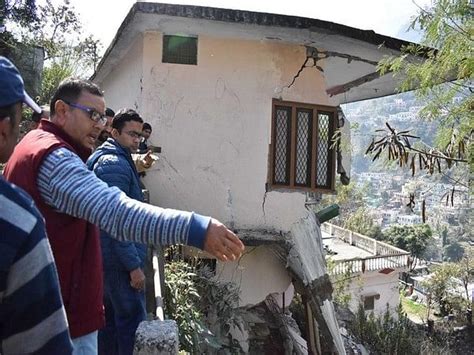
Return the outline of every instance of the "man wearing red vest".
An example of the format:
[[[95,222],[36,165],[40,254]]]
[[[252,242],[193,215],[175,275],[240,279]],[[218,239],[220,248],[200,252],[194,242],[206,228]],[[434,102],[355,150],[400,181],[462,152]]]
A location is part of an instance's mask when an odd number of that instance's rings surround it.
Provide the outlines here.
[[[203,249],[223,261],[239,259],[244,247],[240,239],[217,220],[194,213],[161,208],[139,202],[129,198],[116,187],[109,187],[88,170],[84,163],[93,150],[95,141],[106,123],[104,97],[97,85],[84,80],[68,79],[60,84],[51,101],[50,108],[51,120],[41,120],[38,129],[29,132],[17,146],[4,171],[6,179],[20,186],[32,196],[46,220],[46,227],[58,270],[62,295],[73,340],[75,354],[97,354],[97,332],[104,324],[102,297],[103,293],[102,266],[98,227],[117,239],[156,244],[186,244]]]
[[[20,354],[66,355],[72,353],[73,345],[70,338],[66,316],[61,296],[58,277],[50,245],[46,236],[44,221],[31,198],[20,188],[8,182],[0,174],[0,351],[3,355]],[[25,91],[22,77],[17,69],[7,58],[0,56],[0,163],[6,162],[12,153],[18,138],[22,113],[22,102],[26,103],[37,112],[41,111],[40,107],[31,99]]]

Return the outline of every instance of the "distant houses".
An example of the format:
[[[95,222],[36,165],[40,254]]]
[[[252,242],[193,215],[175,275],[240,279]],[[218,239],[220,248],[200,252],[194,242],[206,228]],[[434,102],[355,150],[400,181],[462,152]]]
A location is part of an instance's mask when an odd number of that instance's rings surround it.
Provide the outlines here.
[[[427,176],[413,177],[406,175],[402,171],[397,173],[391,172],[367,172],[353,174],[353,178],[360,187],[368,187],[370,192],[365,197],[367,204],[372,207],[371,214],[375,222],[383,229],[395,224],[406,225],[415,225],[423,223],[422,216],[422,205],[424,200],[425,208],[426,223],[434,225],[456,225],[462,217],[470,212],[470,203],[468,189],[461,186],[456,186],[454,194],[452,194],[454,185],[440,182],[434,182]],[[415,194],[415,205],[412,210],[407,207],[410,194]]]

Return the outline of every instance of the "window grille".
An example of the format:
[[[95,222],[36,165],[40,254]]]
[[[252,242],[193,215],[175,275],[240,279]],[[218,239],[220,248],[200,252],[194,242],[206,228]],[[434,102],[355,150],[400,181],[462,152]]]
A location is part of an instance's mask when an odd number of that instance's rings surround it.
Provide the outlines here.
[[[279,184],[289,184],[291,137],[291,109],[287,107],[276,107],[275,124],[276,126],[274,164],[275,168],[274,179],[274,183]]]
[[[297,109],[296,136],[296,154],[295,159],[296,163],[295,180],[295,185],[311,187],[311,159],[312,125],[312,111],[305,109]]]
[[[368,296],[364,297],[364,310],[374,310],[375,308],[375,299],[376,299],[375,295],[373,296]]]
[[[335,161],[335,151],[331,147],[331,140],[335,130],[336,108],[273,100],[273,107],[271,157],[270,183],[273,188],[303,189],[313,191],[334,191]]]
[[[197,37],[189,37],[170,35],[163,35],[163,48],[162,63],[171,63],[182,64],[197,65]]]

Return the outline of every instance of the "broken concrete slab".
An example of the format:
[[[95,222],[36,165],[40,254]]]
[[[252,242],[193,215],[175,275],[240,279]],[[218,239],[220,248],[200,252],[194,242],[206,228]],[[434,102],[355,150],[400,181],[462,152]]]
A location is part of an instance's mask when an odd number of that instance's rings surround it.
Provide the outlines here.
[[[308,354],[307,342],[300,336],[297,324],[291,317],[287,317],[286,315],[278,305],[276,301],[272,295],[268,295],[270,296],[266,298],[265,303],[267,307],[272,313],[279,327],[280,333],[283,339],[283,343],[285,354],[306,355]]]
[[[278,244],[283,245],[285,241],[282,233],[278,231],[261,229],[239,229],[234,231],[236,233],[246,246],[250,246],[273,245]]]
[[[340,355],[346,354],[342,337],[341,337],[332,300],[332,287],[326,267],[326,262],[324,256],[320,225],[314,213],[310,213],[307,217],[294,224],[289,235],[287,237],[287,268],[295,277],[294,285],[298,292],[305,296],[311,308],[314,317],[317,322],[321,332],[321,338],[334,348],[329,350],[336,351]]]

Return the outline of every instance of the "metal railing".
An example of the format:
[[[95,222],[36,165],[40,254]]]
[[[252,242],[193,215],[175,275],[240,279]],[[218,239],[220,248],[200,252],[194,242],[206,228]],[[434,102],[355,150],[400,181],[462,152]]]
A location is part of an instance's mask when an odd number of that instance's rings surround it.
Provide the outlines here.
[[[371,256],[339,260],[334,260],[334,266],[331,271],[331,274],[357,273],[359,272],[363,273],[367,271],[377,271],[385,269],[394,269],[405,268],[409,266],[410,258],[410,253],[404,250],[355,232],[343,228],[329,223],[323,223],[321,226],[321,231],[331,235],[347,243],[372,254]]]

